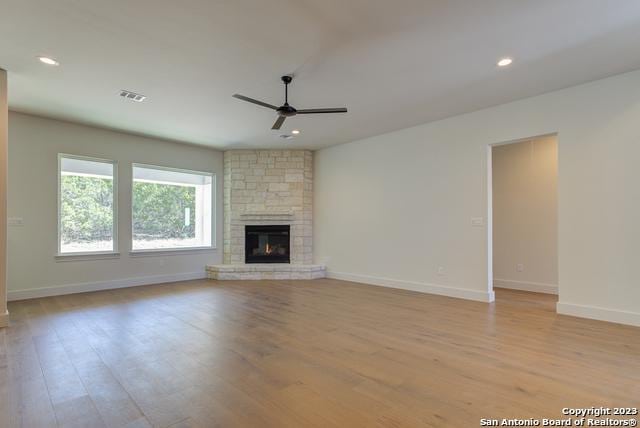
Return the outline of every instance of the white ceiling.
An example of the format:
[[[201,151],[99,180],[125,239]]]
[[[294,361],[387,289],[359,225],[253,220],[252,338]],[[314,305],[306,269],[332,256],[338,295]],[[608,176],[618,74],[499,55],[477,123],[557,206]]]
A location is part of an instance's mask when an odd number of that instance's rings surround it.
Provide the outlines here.
[[[0,67],[9,70],[11,109],[217,148],[274,147],[317,148],[374,135],[640,68],[640,1],[632,0],[111,0],[0,0]],[[349,107],[348,114],[300,116],[287,120],[281,132],[269,130],[275,118],[274,112],[231,98],[236,92],[279,105],[283,96],[280,75],[295,73],[289,100],[296,108]],[[117,96],[122,88],[149,96],[144,103],[129,102]],[[47,55],[60,60],[60,67],[48,67],[36,61],[36,55]],[[504,70],[494,65],[501,56],[513,56],[515,64]],[[278,136],[298,127],[303,134],[286,141]]]

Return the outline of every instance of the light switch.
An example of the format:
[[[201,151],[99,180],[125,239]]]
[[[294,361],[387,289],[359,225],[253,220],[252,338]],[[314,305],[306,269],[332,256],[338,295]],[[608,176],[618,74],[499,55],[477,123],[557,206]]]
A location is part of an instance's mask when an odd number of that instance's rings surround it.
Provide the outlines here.
[[[24,226],[24,221],[22,217],[9,217],[8,220],[8,226],[18,227],[19,226]]]
[[[483,217],[473,217],[472,216],[471,221],[472,226],[477,227],[481,227],[484,225],[484,221]]]

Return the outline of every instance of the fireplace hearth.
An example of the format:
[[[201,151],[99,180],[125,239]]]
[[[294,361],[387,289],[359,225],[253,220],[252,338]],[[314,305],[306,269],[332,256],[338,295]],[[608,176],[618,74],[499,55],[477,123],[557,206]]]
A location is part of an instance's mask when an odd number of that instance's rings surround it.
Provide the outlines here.
[[[245,263],[249,264],[254,263],[290,263],[290,225],[245,225]]]

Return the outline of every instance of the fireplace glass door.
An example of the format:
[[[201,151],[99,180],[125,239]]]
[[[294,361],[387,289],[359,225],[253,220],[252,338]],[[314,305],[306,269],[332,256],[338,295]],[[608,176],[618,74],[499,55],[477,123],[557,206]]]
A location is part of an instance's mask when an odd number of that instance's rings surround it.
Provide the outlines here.
[[[250,226],[245,226],[245,263],[290,263],[290,225],[272,225]]]

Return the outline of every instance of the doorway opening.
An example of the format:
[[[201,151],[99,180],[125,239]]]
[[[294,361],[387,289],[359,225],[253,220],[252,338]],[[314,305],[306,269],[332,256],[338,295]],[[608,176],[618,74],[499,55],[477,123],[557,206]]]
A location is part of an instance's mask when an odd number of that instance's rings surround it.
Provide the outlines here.
[[[553,134],[491,145],[488,151],[488,196],[489,288],[493,287],[497,301],[527,301],[548,304],[555,312],[558,290],[558,143],[557,135]]]

